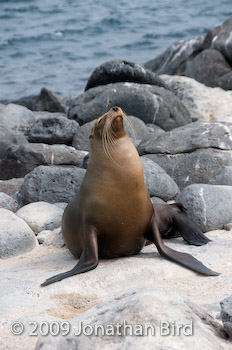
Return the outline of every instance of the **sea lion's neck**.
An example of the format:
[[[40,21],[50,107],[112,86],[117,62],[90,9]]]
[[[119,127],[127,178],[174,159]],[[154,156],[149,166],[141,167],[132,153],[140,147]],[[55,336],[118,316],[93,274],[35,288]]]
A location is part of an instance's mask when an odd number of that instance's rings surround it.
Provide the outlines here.
[[[109,148],[109,155],[107,155],[103,147],[101,140],[92,140],[91,145],[90,159],[88,168],[100,169],[111,169],[115,171],[120,170],[120,168],[137,167],[142,166],[140,160],[138,153],[135,147],[127,135],[125,135],[116,140],[114,146],[111,148]]]

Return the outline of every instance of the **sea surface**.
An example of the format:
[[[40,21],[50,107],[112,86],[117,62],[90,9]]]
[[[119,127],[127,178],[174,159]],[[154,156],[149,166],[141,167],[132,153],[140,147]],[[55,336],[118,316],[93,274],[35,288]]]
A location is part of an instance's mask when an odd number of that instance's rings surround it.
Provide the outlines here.
[[[46,87],[58,93],[64,97],[70,97],[83,91],[88,79],[94,68],[108,60],[117,59],[123,59],[142,64],[158,55],[176,41],[200,35],[205,35],[210,28],[223,22],[232,15],[232,0],[226,0],[159,0],[29,0],[0,0],[0,100],[13,100],[21,97],[39,93],[42,87]]]

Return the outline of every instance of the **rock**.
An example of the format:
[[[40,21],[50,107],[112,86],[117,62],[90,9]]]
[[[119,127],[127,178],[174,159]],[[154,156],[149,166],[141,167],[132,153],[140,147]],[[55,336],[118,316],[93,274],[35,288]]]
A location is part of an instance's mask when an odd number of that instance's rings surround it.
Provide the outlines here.
[[[62,234],[61,227],[57,228],[52,231],[46,230],[40,232],[37,237],[39,243],[48,246],[52,246],[61,248],[62,247],[65,245],[64,240]]]
[[[23,184],[17,196],[17,198],[21,206],[33,202],[44,201],[49,203],[64,202],[69,202],[70,200],[75,194],[79,189],[84,177],[86,170],[76,167],[50,166],[39,166],[26,176]]]
[[[85,91],[89,89],[100,85],[104,85],[112,83],[123,82],[132,82],[142,84],[156,85],[158,86],[165,87],[165,85],[161,78],[157,75],[135,63],[122,60],[111,60],[113,61],[108,61],[97,67],[93,72],[90,77],[86,86]]]
[[[0,163],[1,161],[1,160],[5,155],[10,146],[15,145],[20,145],[29,143],[27,141],[27,140],[23,134],[17,131],[10,130],[4,127],[1,127],[0,125]]]
[[[149,69],[158,74],[180,74],[184,72],[186,61],[190,59],[203,49],[204,36],[200,36],[190,39],[186,40],[182,40],[175,43],[163,53],[154,59],[151,60],[144,64],[145,68]]]
[[[64,145],[33,144],[29,144],[18,146],[13,146],[9,148],[4,158],[1,162],[0,169],[2,168],[2,172],[1,176],[6,178],[13,177],[23,177],[31,171],[36,167],[40,165],[74,165],[82,167],[84,159],[87,153],[87,152],[77,150],[72,147]]]
[[[10,211],[4,208],[0,208],[0,258],[7,258],[28,252],[36,246],[36,240],[35,236],[33,232],[27,224],[20,218]]]
[[[180,349],[184,348],[193,349],[202,348],[207,349],[218,350],[222,349],[220,339],[215,329],[210,322],[208,316],[196,306],[177,294],[163,289],[156,289],[151,287],[147,287],[119,295],[112,299],[103,302],[91,308],[82,314],[72,319],[71,323],[73,327],[73,334],[64,337],[60,336],[54,337],[40,337],[37,343],[36,350],[59,350],[67,348],[71,350],[78,349],[120,349],[124,350],[141,349],[153,349],[155,343],[155,349],[159,350],[168,349]],[[99,330],[96,325],[101,325]]]
[[[219,88],[211,88],[197,82],[191,78],[180,76],[174,76],[162,75],[162,78],[170,88],[188,109],[192,119],[196,118],[207,121],[232,121],[232,91],[225,91]]]
[[[221,308],[221,316],[223,323],[224,329],[231,339],[232,337],[232,295],[220,302]]]
[[[12,103],[23,106],[31,110],[32,111],[33,111],[33,107],[35,102],[38,97],[38,95],[29,95],[31,96],[26,96],[21,98],[17,100],[12,102]]]
[[[172,199],[179,193],[179,189],[177,185],[167,173],[158,165],[151,160],[146,158],[141,158],[142,166],[143,164],[144,176],[144,180],[147,188],[151,197],[158,197],[164,200],[165,201]]]
[[[35,117],[32,111],[31,111],[25,107],[10,103],[4,108],[0,110],[0,127],[3,127],[12,130],[17,130],[25,132],[29,127],[33,125],[35,121]]]
[[[166,204],[164,203],[166,202],[161,199],[157,197],[151,197],[151,200],[153,204]]]
[[[232,151],[223,151],[211,148],[206,149],[198,149],[195,151],[188,153],[182,153],[173,155],[169,154],[148,154],[142,157],[148,158],[152,160],[165,170],[168,175],[175,181],[181,190],[187,186],[191,184],[201,183],[210,184],[215,182],[215,179],[219,173],[220,174],[223,167],[232,165]]]
[[[140,155],[149,153],[156,154],[175,154],[192,152],[198,149],[205,149],[210,148],[222,150],[232,150],[232,123],[225,123],[213,122],[211,123],[199,121],[182,127],[177,128],[165,133],[160,133],[156,135],[151,134],[147,140],[142,141],[138,147]]]
[[[225,225],[224,224],[224,228],[227,232],[228,231],[232,230],[232,222],[230,223],[229,223]]]
[[[80,95],[75,99],[69,103],[70,107],[68,113],[68,117],[77,121],[81,125],[98,118],[109,110],[112,106],[119,105],[128,115],[132,115],[141,119],[146,123],[152,123],[156,124],[165,130],[170,130],[176,127],[188,124],[192,121],[186,108],[173,93],[168,90],[161,87],[132,83],[115,83],[93,88]]]
[[[36,121],[29,131],[28,136],[28,140],[31,142],[37,142],[51,144],[66,144],[71,145],[73,137],[77,130],[79,126],[74,120],[69,120],[68,118],[59,116],[49,116]]]
[[[231,72],[231,67],[227,62],[224,57],[218,50],[214,49],[205,49],[194,58],[186,64],[185,75],[195,79],[201,83],[205,84],[206,86],[215,87],[219,86],[218,80],[223,76]],[[222,79],[220,85],[222,87]]]
[[[218,86],[225,90],[232,90],[232,72],[230,72],[224,75],[219,78],[218,77],[217,84]]]
[[[64,113],[65,111],[65,101],[51,91],[45,88],[42,88],[40,94],[36,100],[33,105],[33,110],[38,111],[61,112]]]
[[[18,205],[17,201],[10,196],[2,192],[0,192],[0,208],[4,208],[14,212],[17,211]]]
[[[6,193],[6,194],[10,196],[14,194],[19,190],[24,181],[24,178],[13,178],[9,180],[0,180],[0,192]]]
[[[222,229],[224,225],[232,221],[232,186],[224,186],[201,184],[194,184],[185,188],[179,195],[176,200],[184,204],[188,211],[193,221],[200,227],[203,232],[206,232],[211,230]]]
[[[16,214],[28,224],[35,234],[37,234],[44,230],[53,230],[61,225],[61,221],[63,213],[63,210],[52,204],[44,202],[34,202],[36,203],[31,203],[25,206],[18,210]]]
[[[232,186],[232,166],[226,166],[222,168],[220,173],[213,179],[212,178],[211,184],[220,185],[227,185]]]
[[[63,202],[58,202],[53,204],[59,208],[63,209],[64,210],[68,204],[69,203]]]
[[[90,151],[90,147],[89,136],[94,125],[96,121],[96,119],[83,125],[79,128],[78,127],[77,131],[74,136],[72,146],[79,150],[81,150]],[[142,140],[152,133],[152,132],[146,125],[143,121],[138,118],[132,116],[128,116],[128,118],[132,125],[134,129],[135,133],[135,135],[132,134],[131,128],[128,125],[128,123],[125,119],[125,130],[128,135],[132,137],[132,141],[138,140]],[[133,136],[135,137],[134,139]]]
[[[224,55],[228,62],[232,65],[232,39],[231,35],[232,27],[232,17],[228,18],[223,24],[215,27],[210,30],[206,36],[204,42],[204,48],[211,48],[215,49],[219,51]]]

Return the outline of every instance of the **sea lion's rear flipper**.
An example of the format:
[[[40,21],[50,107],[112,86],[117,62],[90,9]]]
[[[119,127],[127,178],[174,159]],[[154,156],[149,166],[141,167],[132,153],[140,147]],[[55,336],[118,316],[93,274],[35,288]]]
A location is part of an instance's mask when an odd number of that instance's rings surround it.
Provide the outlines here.
[[[179,231],[181,235],[188,244],[193,245],[199,246],[207,244],[210,240],[203,233],[198,227],[191,219],[187,213],[187,211],[181,203],[177,203],[170,205],[173,206],[173,221],[175,228]]]
[[[62,273],[59,274],[47,279],[46,281],[41,284],[41,286],[46,286],[55,282],[61,281],[61,280],[74,275],[86,272],[93,269],[97,267],[98,263],[98,251],[97,236],[97,232],[93,227],[89,227],[89,231],[85,236],[84,249],[76,266],[72,269],[66,272]]]
[[[152,219],[149,232],[146,238],[153,242],[156,246],[160,254],[168,259],[178,263],[192,270],[208,276],[217,276],[220,274],[216,272],[215,272],[208,268],[199,261],[189,254],[176,251],[164,245],[164,244],[161,238],[157,223],[155,216],[154,214]]]

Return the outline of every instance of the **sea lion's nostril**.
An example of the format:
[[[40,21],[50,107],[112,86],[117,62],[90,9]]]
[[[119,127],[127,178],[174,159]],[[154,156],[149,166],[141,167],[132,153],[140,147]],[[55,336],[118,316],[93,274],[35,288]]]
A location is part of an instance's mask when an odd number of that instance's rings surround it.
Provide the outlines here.
[[[118,111],[118,107],[112,107],[112,110],[116,112]]]

